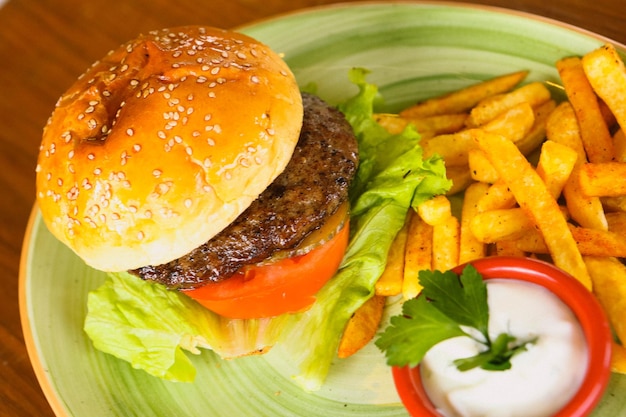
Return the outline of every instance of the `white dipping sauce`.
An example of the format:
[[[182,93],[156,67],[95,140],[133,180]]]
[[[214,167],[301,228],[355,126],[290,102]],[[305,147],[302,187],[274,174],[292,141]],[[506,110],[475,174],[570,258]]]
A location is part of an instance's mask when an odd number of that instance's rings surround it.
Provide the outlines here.
[[[457,337],[441,342],[428,351],[420,365],[423,384],[432,402],[444,416],[476,417],[480,416],[501,417],[531,417],[550,416],[566,405],[580,387],[587,369],[587,349],[582,330],[571,310],[553,294],[541,286],[516,280],[498,280],[487,280],[489,310],[490,309],[489,333],[493,341],[500,333],[507,333],[517,338],[518,342],[537,338],[536,343],[527,345],[528,350],[517,354],[511,360],[512,368],[505,371],[488,371],[478,368],[460,372],[452,362],[457,359],[473,356],[486,348],[469,337]]]

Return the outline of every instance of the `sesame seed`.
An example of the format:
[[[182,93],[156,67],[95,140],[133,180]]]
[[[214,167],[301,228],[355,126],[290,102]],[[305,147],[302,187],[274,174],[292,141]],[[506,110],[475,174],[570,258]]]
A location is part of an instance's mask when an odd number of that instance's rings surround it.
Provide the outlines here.
[[[74,186],[68,191],[67,196],[67,198],[70,200],[76,200],[78,196],[79,192],[78,187]]]
[[[68,153],[68,159],[72,159],[74,157],[75,153],[75,151],[74,150],[70,150]]]
[[[135,144],[133,145],[133,149],[135,152],[139,152],[141,149],[141,145],[139,144]]]
[[[257,84],[259,84],[260,81],[258,77],[259,76],[253,75],[250,79],[252,83]]]
[[[188,145],[185,149],[186,153],[190,156],[192,155],[193,151],[193,149],[189,146]]]
[[[96,168],[93,172],[93,174],[97,176],[101,175],[102,171],[102,169],[100,168]]]
[[[126,131],[126,134],[129,136],[133,136],[134,134],[134,130],[132,128],[128,128]]]
[[[95,159],[95,155],[93,153],[89,153],[87,156],[87,157],[89,160],[93,160]]]
[[[190,208],[192,205],[192,200],[188,198],[184,202],[184,204],[186,208]]]
[[[162,171],[158,169],[154,169],[152,173],[154,177],[158,178],[162,175]]]
[[[143,240],[145,236],[144,232],[140,231],[137,234],[137,239],[139,240]]]

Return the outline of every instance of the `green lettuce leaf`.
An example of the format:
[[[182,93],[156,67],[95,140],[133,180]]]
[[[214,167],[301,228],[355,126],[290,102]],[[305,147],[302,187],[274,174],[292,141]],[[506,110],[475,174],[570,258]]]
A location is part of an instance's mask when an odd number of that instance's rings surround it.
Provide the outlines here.
[[[398,135],[391,135],[372,118],[374,104],[378,94],[376,86],[366,83],[367,70],[353,69],[350,73],[350,80],[359,87],[359,93],[339,107],[351,124],[359,142],[359,169],[351,194],[351,236],[347,251],[337,275],[317,294],[317,302],[307,311],[295,317],[286,333],[290,338],[280,345],[287,359],[295,362],[299,372],[293,377],[307,390],[320,389],[334,358],[345,325],[352,315],[373,293],[375,283],[384,271],[388,251],[394,238],[405,222],[406,215],[410,207],[448,190],[451,184],[446,178],[444,163],[439,156],[423,161],[418,134],[410,127]]]
[[[233,358],[274,345],[281,334],[287,316],[272,319],[236,320],[224,318],[209,311],[198,303],[185,295],[169,290],[163,285],[145,281],[127,272],[108,274],[104,284],[88,294],[88,314],[85,320],[84,329],[96,348],[128,362],[136,369],[141,369],[152,375],[168,380],[182,382],[193,382],[196,370],[184,351],[194,354],[201,354],[201,348],[213,350],[223,358]]]
[[[411,126],[399,135],[391,135],[372,119],[374,102],[380,98],[376,86],[366,82],[367,70],[355,69],[350,72],[350,80],[359,87],[359,93],[340,106],[354,130],[359,142],[360,164],[350,195],[351,204],[350,241],[346,254],[338,272],[317,295],[317,302],[306,312],[261,320],[228,320],[210,312],[182,294],[169,291],[160,285],[143,281],[129,274],[110,274],[103,286],[90,294],[85,329],[96,348],[130,362],[132,366],[164,379],[192,381],[195,372],[183,350],[198,354],[200,348],[211,349],[223,357],[234,357],[246,352],[237,349],[252,351],[276,344],[293,365],[295,379],[307,390],[317,390],[324,381],[333,360],[345,325],[354,312],[372,295],[375,282],[383,272],[391,243],[403,224],[408,210],[435,195],[446,193],[451,184],[446,178],[443,161],[437,156],[424,161],[417,132]]]

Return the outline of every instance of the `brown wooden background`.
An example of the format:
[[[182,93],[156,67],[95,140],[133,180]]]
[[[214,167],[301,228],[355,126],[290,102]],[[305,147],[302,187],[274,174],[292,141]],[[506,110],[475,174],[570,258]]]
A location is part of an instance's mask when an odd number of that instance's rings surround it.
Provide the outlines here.
[[[146,30],[184,24],[204,24],[229,28],[298,9],[336,3],[331,0],[68,0],[9,0],[0,10],[0,416],[22,417],[26,416],[51,417],[52,412],[36,380],[25,349],[18,311],[18,269],[23,234],[34,199],[34,168],[42,128],[58,97],[88,65],[114,47]],[[626,8],[621,0],[484,0],[472,2],[516,9],[563,21],[603,35],[626,44]]]

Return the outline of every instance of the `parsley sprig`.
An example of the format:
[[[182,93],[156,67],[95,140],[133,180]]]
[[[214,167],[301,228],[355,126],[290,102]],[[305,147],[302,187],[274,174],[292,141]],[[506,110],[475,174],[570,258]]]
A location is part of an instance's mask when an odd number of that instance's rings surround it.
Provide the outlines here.
[[[487,298],[487,287],[480,274],[472,265],[466,265],[460,276],[451,271],[420,271],[419,280],[423,288],[421,295],[404,303],[401,314],[391,318],[390,325],[375,343],[387,355],[387,363],[392,366],[417,366],[428,350],[441,341],[458,336],[467,336],[484,345],[485,349],[475,356],[457,359],[454,363],[460,371],[464,371],[477,367],[489,370],[505,370],[511,367],[510,359],[518,353],[526,350],[526,346],[536,340],[518,342],[514,336],[502,332],[493,341],[488,333],[489,313]],[[477,330],[477,332],[468,331],[468,327]]]

